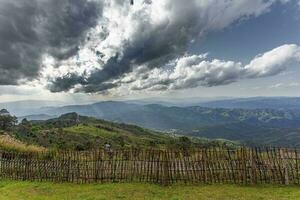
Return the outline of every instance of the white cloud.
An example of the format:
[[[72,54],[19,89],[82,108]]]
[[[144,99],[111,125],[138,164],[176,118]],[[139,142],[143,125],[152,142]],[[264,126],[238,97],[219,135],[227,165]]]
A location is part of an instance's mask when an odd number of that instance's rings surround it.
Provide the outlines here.
[[[245,66],[245,76],[248,78],[252,78],[270,76],[275,75],[285,70],[291,63],[296,61],[300,61],[300,47],[294,44],[289,44],[291,45],[284,45],[276,48],[263,54],[258,56],[252,60],[249,64]]]
[[[1,90],[0,96],[9,95],[24,95],[26,96],[34,94],[39,94],[42,88],[32,87],[25,85],[21,85],[23,86],[0,86],[0,92]]]
[[[300,83],[296,82],[293,82],[289,83],[278,83],[270,86],[267,88],[273,89],[277,89],[288,88],[292,88],[299,87],[300,85]]]
[[[171,90],[191,88],[201,86],[209,87],[213,86],[224,85],[243,79],[250,79],[276,75],[286,70],[289,65],[296,62],[300,64],[300,49],[297,45],[292,44],[288,45],[283,45],[261,55],[256,56],[248,65],[244,66],[240,62],[226,61],[217,59],[209,60],[203,55],[196,56],[198,55],[185,56],[174,61],[174,69],[167,69],[157,68],[148,73],[146,78],[141,78],[139,72],[138,74],[132,73],[130,79],[135,81],[130,83],[131,89],[134,90]],[[273,86],[274,89],[282,86],[282,82]]]
[[[270,89],[275,89],[280,88],[284,86],[286,86],[282,83],[279,83],[269,86]]]
[[[290,87],[299,87],[300,85],[300,83],[298,82],[293,82],[288,85]]]

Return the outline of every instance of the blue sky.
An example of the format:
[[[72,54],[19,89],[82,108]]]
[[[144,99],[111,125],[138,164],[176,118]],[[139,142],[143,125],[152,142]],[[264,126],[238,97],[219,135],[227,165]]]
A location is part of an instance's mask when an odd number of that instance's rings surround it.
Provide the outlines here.
[[[185,2],[178,0],[136,0],[133,5],[125,1],[113,0],[76,0],[72,1],[62,0],[59,6],[53,1],[25,0],[21,2],[17,0],[0,0],[0,101],[10,101],[28,99],[47,99],[75,102],[84,102],[113,99],[143,98],[148,97],[168,98],[232,96],[237,97],[262,96],[300,96],[300,0],[234,0],[230,1],[196,0]]]
[[[207,37],[199,39],[191,48],[191,52],[210,52],[212,56],[224,59],[238,60],[248,62],[255,56],[259,54],[274,48],[283,44],[300,44],[300,6],[295,6],[295,1],[286,4],[276,3],[271,7],[270,11],[256,18],[250,18],[234,24],[232,26],[228,27],[221,31],[217,31],[208,35]]]
[[[257,55],[265,52],[283,44],[295,44],[300,45],[300,6],[297,6],[297,1],[292,1],[286,4],[275,3],[268,12],[258,17],[246,19],[222,30],[210,34],[205,37],[200,39],[190,47],[190,51],[194,53],[209,52],[211,57],[215,57],[226,60],[240,61],[246,63]],[[203,95],[212,96],[254,96],[300,96],[300,65],[291,66],[285,73],[273,77],[251,80],[247,80],[229,85],[216,88],[201,88]],[[186,95],[198,92],[193,90],[185,93]]]

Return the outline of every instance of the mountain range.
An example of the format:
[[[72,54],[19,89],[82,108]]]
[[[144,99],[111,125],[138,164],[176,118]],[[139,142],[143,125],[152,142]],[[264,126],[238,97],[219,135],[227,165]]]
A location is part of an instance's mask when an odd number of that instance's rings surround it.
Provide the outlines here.
[[[146,104],[145,100],[141,102],[137,101],[129,101],[125,102],[119,101],[107,101],[84,105],[55,106],[41,107],[30,110],[27,115],[24,115],[18,119],[26,118],[30,120],[44,120],[56,117],[66,113],[75,112],[84,116],[89,116],[110,121],[137,125],[149,129],[186,135],[210,138],[214,139],[219,138],[243,142],[252,145],[271,145],[294,146],[300,146],[297,141],[300,136],[300,98],[294,97],[289,98],[285,97],[281,97],[267,98],[259,97],[257,98],[245,98],[220,100],[205,102],[201,101],[198,105],[186,106],[175,106],[166,101],[161,104]]]

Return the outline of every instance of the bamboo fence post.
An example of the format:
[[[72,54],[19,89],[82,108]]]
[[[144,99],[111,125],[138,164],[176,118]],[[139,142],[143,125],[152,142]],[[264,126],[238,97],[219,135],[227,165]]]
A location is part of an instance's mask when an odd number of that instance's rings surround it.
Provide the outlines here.
[[[300,176],[299,172],[298,157],[298,152],[296,148],[295,150],[295,155],[296,169],[296,176],[298,186],[300,183],[300,181],[299,177],[300,179],[299,175]]]
[[[168,186],[169,184],[169,164],[168,157],[167,152],[168,154],[167,150],[164,150],[163,153],[163,162],[162,160],[163,164],[163,184],[164,186]]]

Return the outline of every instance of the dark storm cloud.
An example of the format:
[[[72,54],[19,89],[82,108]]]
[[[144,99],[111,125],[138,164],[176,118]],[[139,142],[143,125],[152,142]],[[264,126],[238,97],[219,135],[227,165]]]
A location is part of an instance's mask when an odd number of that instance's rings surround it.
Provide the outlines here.
[[[31,80],[38,76],[41,65],[41,61],[43,54],[49,54],[59,60],[64,60],[76,54],[79,46],[84,39],[86,31],[97,24],[97,20],[101,14],[101,1],[75,0],[0,0],[0,85],[16,85],[22,79]]]
[[[118,78],[133,70],[134,67],[139,65],[146,64],[150,69],[155,67],[164,65],[168,61],[182,53],[186,50],[190,36],[196,33],[198,24],[197,13],[193,4],[196,2],[192,1],[186,7],[181,0],[173,0],[171,8],[175,15],[180,9],[183,15],[179,16],[172,16],[173,20],[166,21],[162,24],[155,26],[147,19],[143,20],[140,15],[133,15],[131,20],[139,24],[136,26],[130,42],[128,41],[124,42],[122,55],[118,54],[108,60],[104,65],[101,70],[96,70],[87,78],[86,87],[90,88],[89,91],[94,92],[100,91],[107,89],[107,82]],[[61,92],[67,90],[61,82],[61,78],[59,78],[53,82],[55,88],[61,88]],[[115,0],[116,3],[125,7],[128,2],[124,1]],[[151,4],[151,2],[147,0],[146,4]],[[69,82],[68,77],[65,81]],[[79,83],[74,83],[75,85]]]
[[[129,68],[130,66],[129,60],[123,60],[125,59],[118,60],[118,56],[117,56],[110,58],[103,68],[103,70],[97,70],[88,78],[84,81],[83,80],[83,76],[78,76],[77,74],[73,73],[66,76],[56,78],[50,85],[49,87],[51,92],[56,92],[67,91],[71,89],[76,85],[79,84],[83,86],[78,92],[89,92],[87,93],[101,92],[101,91],[113,88],[114,84],[109,83],[105,83],[105,81],[108,81],[111,77],[118,76],[125,73],[128,66]]]
[[[30,77],[36,77],[39,67],[41,46],[39,43],[39,39],[37,34],[33,27],[35,27],[37,11],[37,2],[27,0],[21,1],[9,1],[1,0],[0,3],[0,73],[0,84],[4,85],[11,84],[16,84],[20,78]]]
[[[51,84],[49,87],[49,89],[51,92],[55,92],[68,91],[74,87],[74,85],[79,84],[85,84],[85,82],[82,76],[79,76],[75,74],[68,74],[62,77],[58,78],[57,77],[55,84]]]
[[[112,88],[114,88],[118,86],[118,84],[110,83],[102,83],[97,85],[91,84],[87,84],[89,85],[80,88],[75,91],[76,92],[93,93],[98,92],[99,94],[99,92],[103,94],[106,94],[106,91]]]
[[[82,37],[85,32],[96,25],[98,20],[98,17],[101,13],[101,8],[99,3],[98,5],[95,1],[81,0],[46,0],[42,5],[41,11],[42,15],[42,20],[39,22],[42,28],[42,36],[47,42],[50,48],[49,50],[52,55],[59,59],[66,59],[71,56],[76,54],[78,50],[78,46],[84,38]]]

